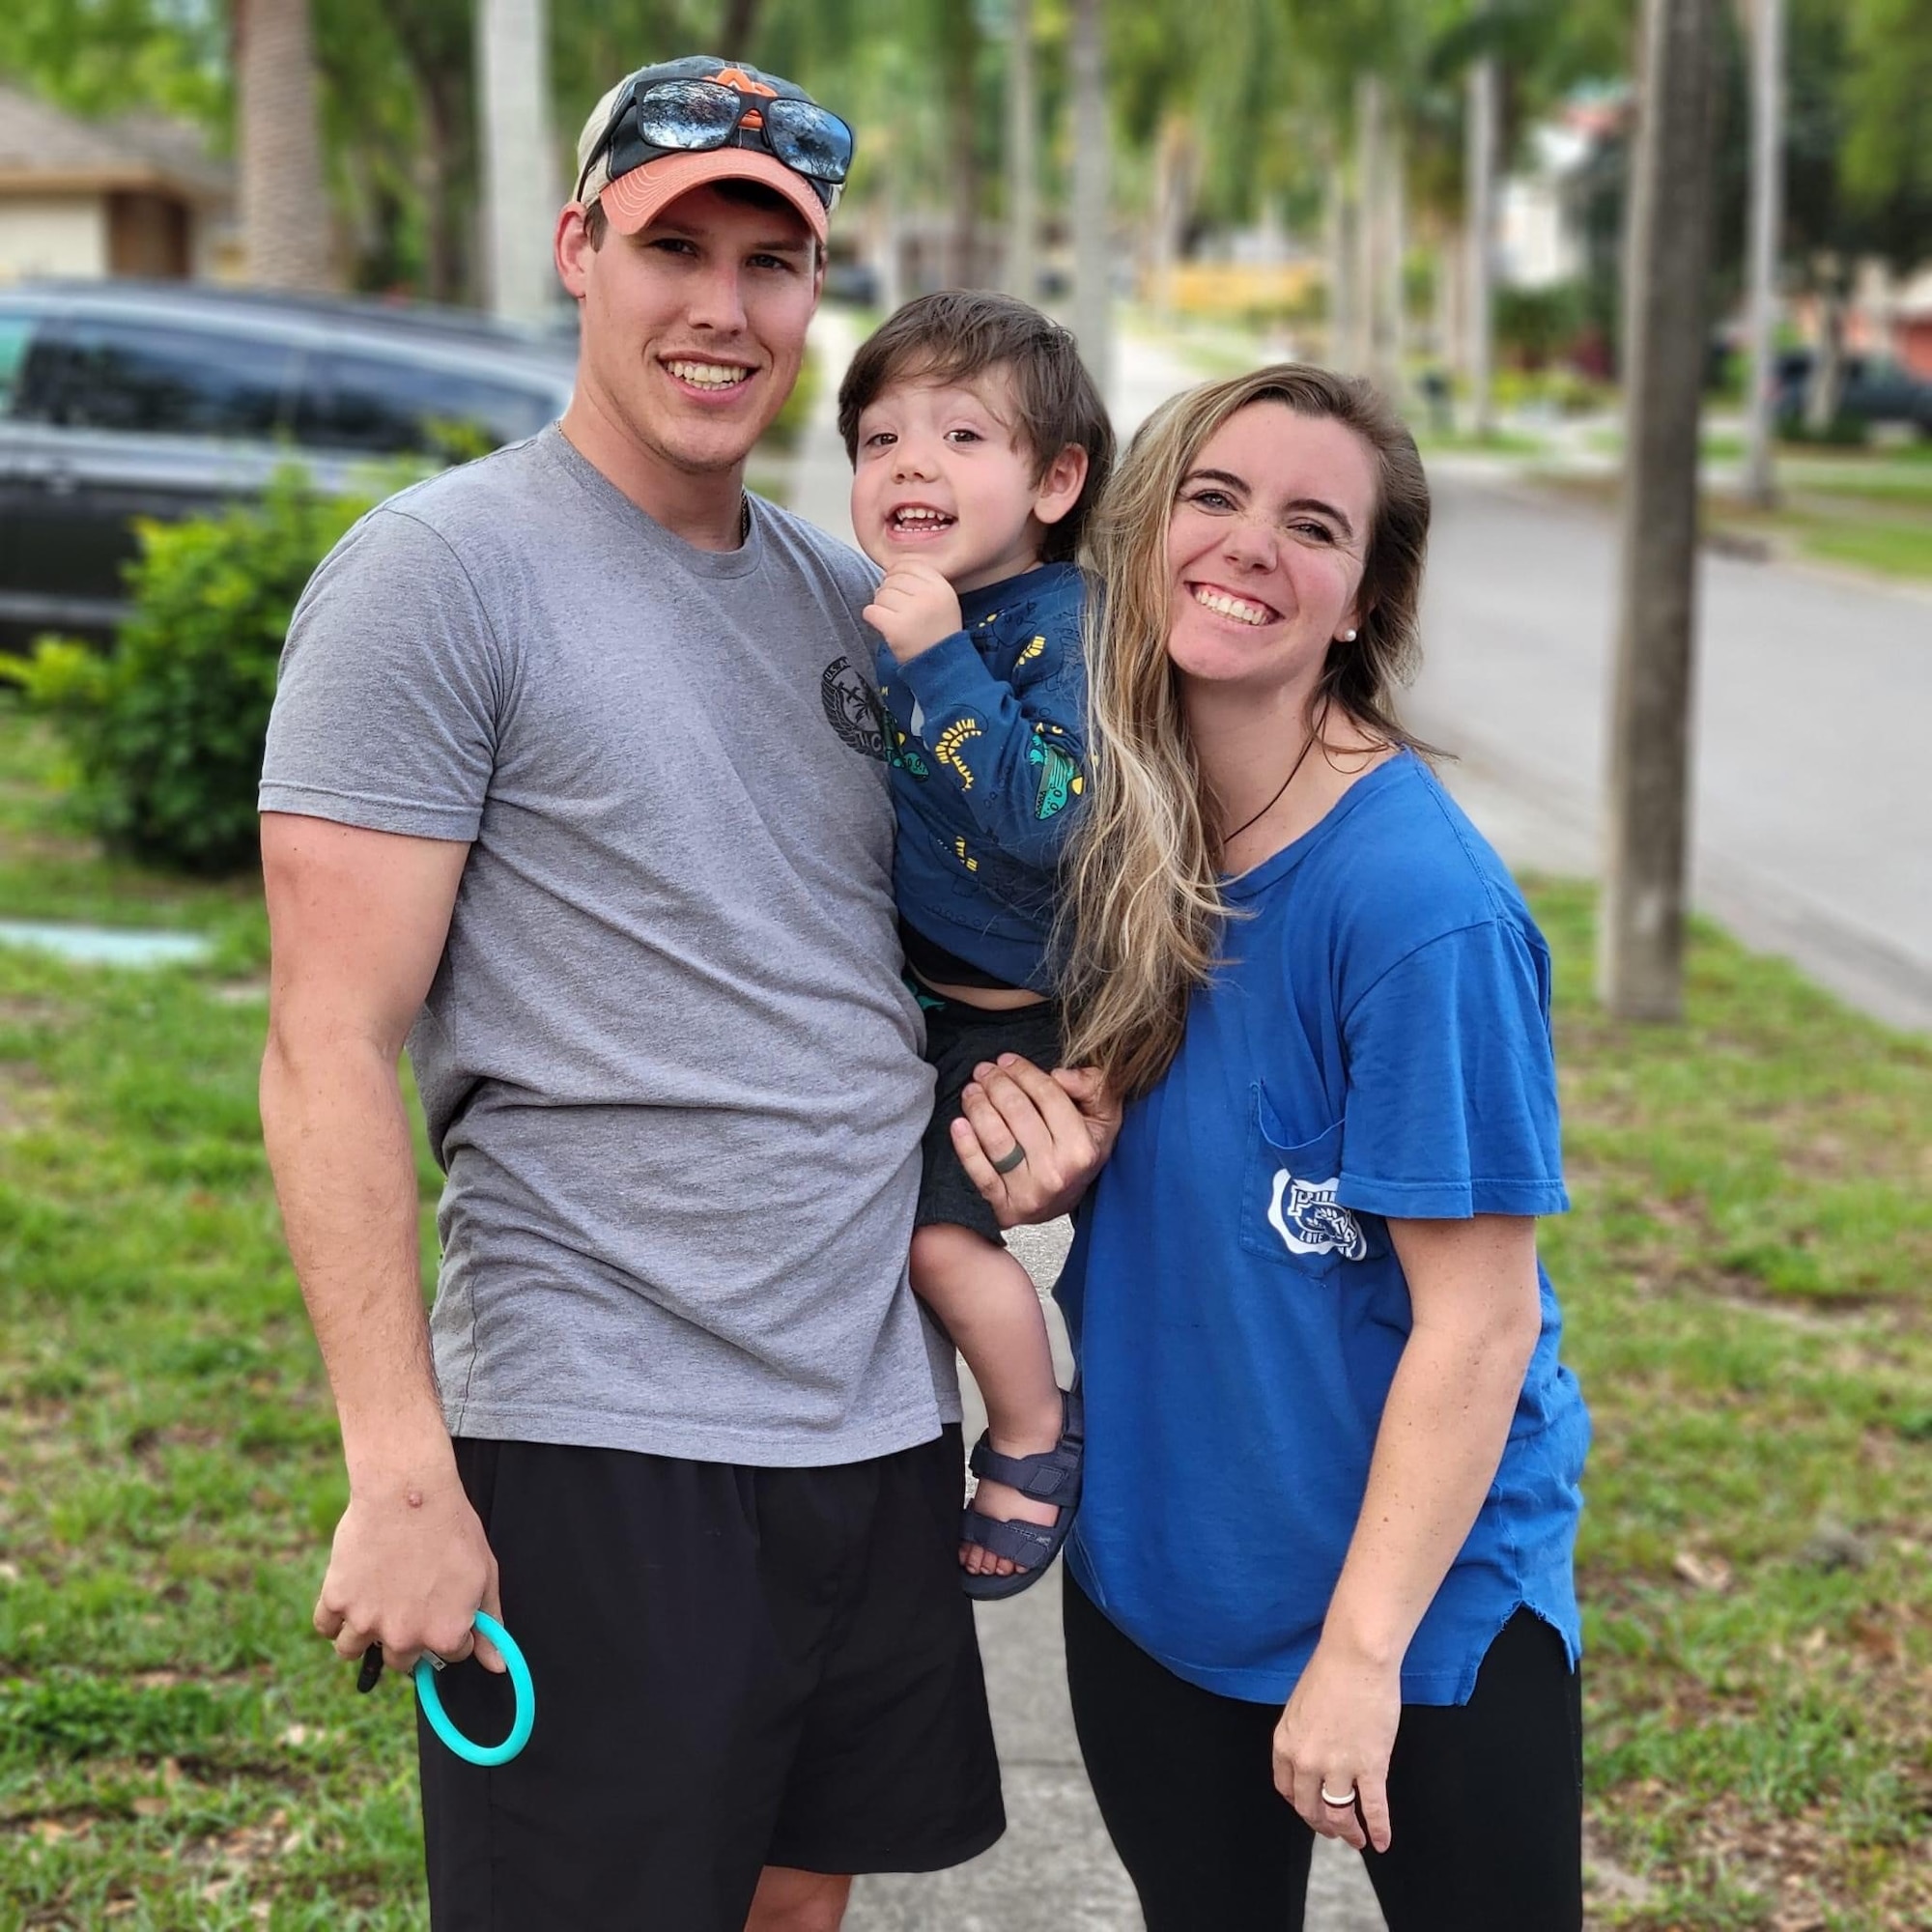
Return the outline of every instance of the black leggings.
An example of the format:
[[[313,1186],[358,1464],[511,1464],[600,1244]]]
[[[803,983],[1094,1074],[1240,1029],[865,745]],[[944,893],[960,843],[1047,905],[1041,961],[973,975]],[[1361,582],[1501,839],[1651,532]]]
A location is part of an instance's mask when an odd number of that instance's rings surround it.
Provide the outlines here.
[[[1404,1705],[1388,1776],[1391,1849],[1362,1855],[1391,1932],[1578,1932],[1582,1922],[1580,1687],[1557,1634],[1525,1608],[1515,1615],[1490,1648],[1466,1706]],[[1211,1693],[1174,1675],[1118,1631],[1068,1577],[1064,1590],[1067,1673],[1082,1755],[1108,1832],[1138,1891],[1148,1932],[1300,1932],[1314,1833],[1272,1786],[1272,1738],[1280,1709]]]

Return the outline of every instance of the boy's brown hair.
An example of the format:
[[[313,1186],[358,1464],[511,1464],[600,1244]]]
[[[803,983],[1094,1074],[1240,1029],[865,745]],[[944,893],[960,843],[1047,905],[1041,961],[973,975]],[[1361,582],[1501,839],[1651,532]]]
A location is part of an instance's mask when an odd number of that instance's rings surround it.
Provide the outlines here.
[[[1077,445],[1089,455],[1088,474],[1080,496],[1065,516],[1043,529],[1042,559],[1055,562],[1075,557],[1088,519],[1113,469],[1115,437],[1104,404],[1082,362],[1072,334],[1025,301],[986,291],[945,290],[906,302],[859,348],[839,387],[838,424],[849,457],[856,464],[859,417],[887,388],[908,381],[958,384],[1000,370],[1009,380],[1017,419],[1008,425],[1017,446],[1032,454],[1037,482],[1064,448]]]

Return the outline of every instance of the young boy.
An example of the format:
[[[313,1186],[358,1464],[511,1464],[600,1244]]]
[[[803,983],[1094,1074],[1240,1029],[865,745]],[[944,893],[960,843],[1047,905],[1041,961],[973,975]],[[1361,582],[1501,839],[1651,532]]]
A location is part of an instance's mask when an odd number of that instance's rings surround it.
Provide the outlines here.
[[[1069,333],[1025,303],[989,293],[947,291],[905,304],[859,351],[840,388],[838,424],[855,468],[851,516],[860,545],[885,574],[865,615],[885,641],[877,665],[897,820],[895,881],[902,945],[927,1021],[927,1058],[938,1077],[912,1246],[911,1282],[966,1359],[985,1399],[990,1428],[972,1457],[980,1483],[963,1521],[961,1559],[974,1597],[1009,1596],[1040,1576],[1066,1536],[1079,1492],[1080,1430],[1076,1400],[1058,1389],[1038,1296],[954,1153],[950,1129],[975,1067],[1009,1050],[1050,1069],[1061,1055],[1049,952],[1059,858],[1084,791],[1085,670],[1079,637],[1085,584],[1074,562],[1083,525],[1113,463],[1113,430]]]

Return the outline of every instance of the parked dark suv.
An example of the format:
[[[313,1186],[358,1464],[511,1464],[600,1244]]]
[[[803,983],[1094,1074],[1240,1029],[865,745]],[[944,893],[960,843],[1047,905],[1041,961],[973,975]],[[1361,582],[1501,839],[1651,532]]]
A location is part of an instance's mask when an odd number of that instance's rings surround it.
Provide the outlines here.
[[[0,643],[17,644],[43,629],[105,635],[125,608],[121,567],[135,552],[130,517],[181,518],[257,494],[278,465],[298,460],[326,489],[365,488],[371,459],[472,453],[527,436],[561,413],[573,389],[574,345],[458,312],[391,308],[380,303],[113,282],[28,286],[0,292]]]
[[[1855,353],[1845,355],[1837,415],[1839,422],[1910,425],[1921,438],[1932,437],[1932,381],[1918,377],[1895,360]],[[1815,359],[1810,350],[1792,350],[1776,357],[1773,409],[1780,425],[1789,426],[1804,421]]]

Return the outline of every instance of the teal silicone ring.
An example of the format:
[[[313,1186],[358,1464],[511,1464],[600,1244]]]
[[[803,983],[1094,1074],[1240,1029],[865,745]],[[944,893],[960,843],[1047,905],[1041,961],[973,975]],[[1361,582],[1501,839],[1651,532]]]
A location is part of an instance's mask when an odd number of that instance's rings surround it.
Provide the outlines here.
[[[413,1679],[419,1701],[433,1730],[444,1745],[459,1757],[482,1768],[501,1765],[516,1757],[527,1743],[534,1723],[534,1692],[531,1675],[521,1649],[496,1619],[479,1609],[472,1620],[476,1629],[491,1640],[504,1660],[515,1694],[515,1714],[510,1733],[495,1747],[476,1744],[458,1730],[445,1712],[439,1694],[436,1666],[425,1657],[415,1664]]]

